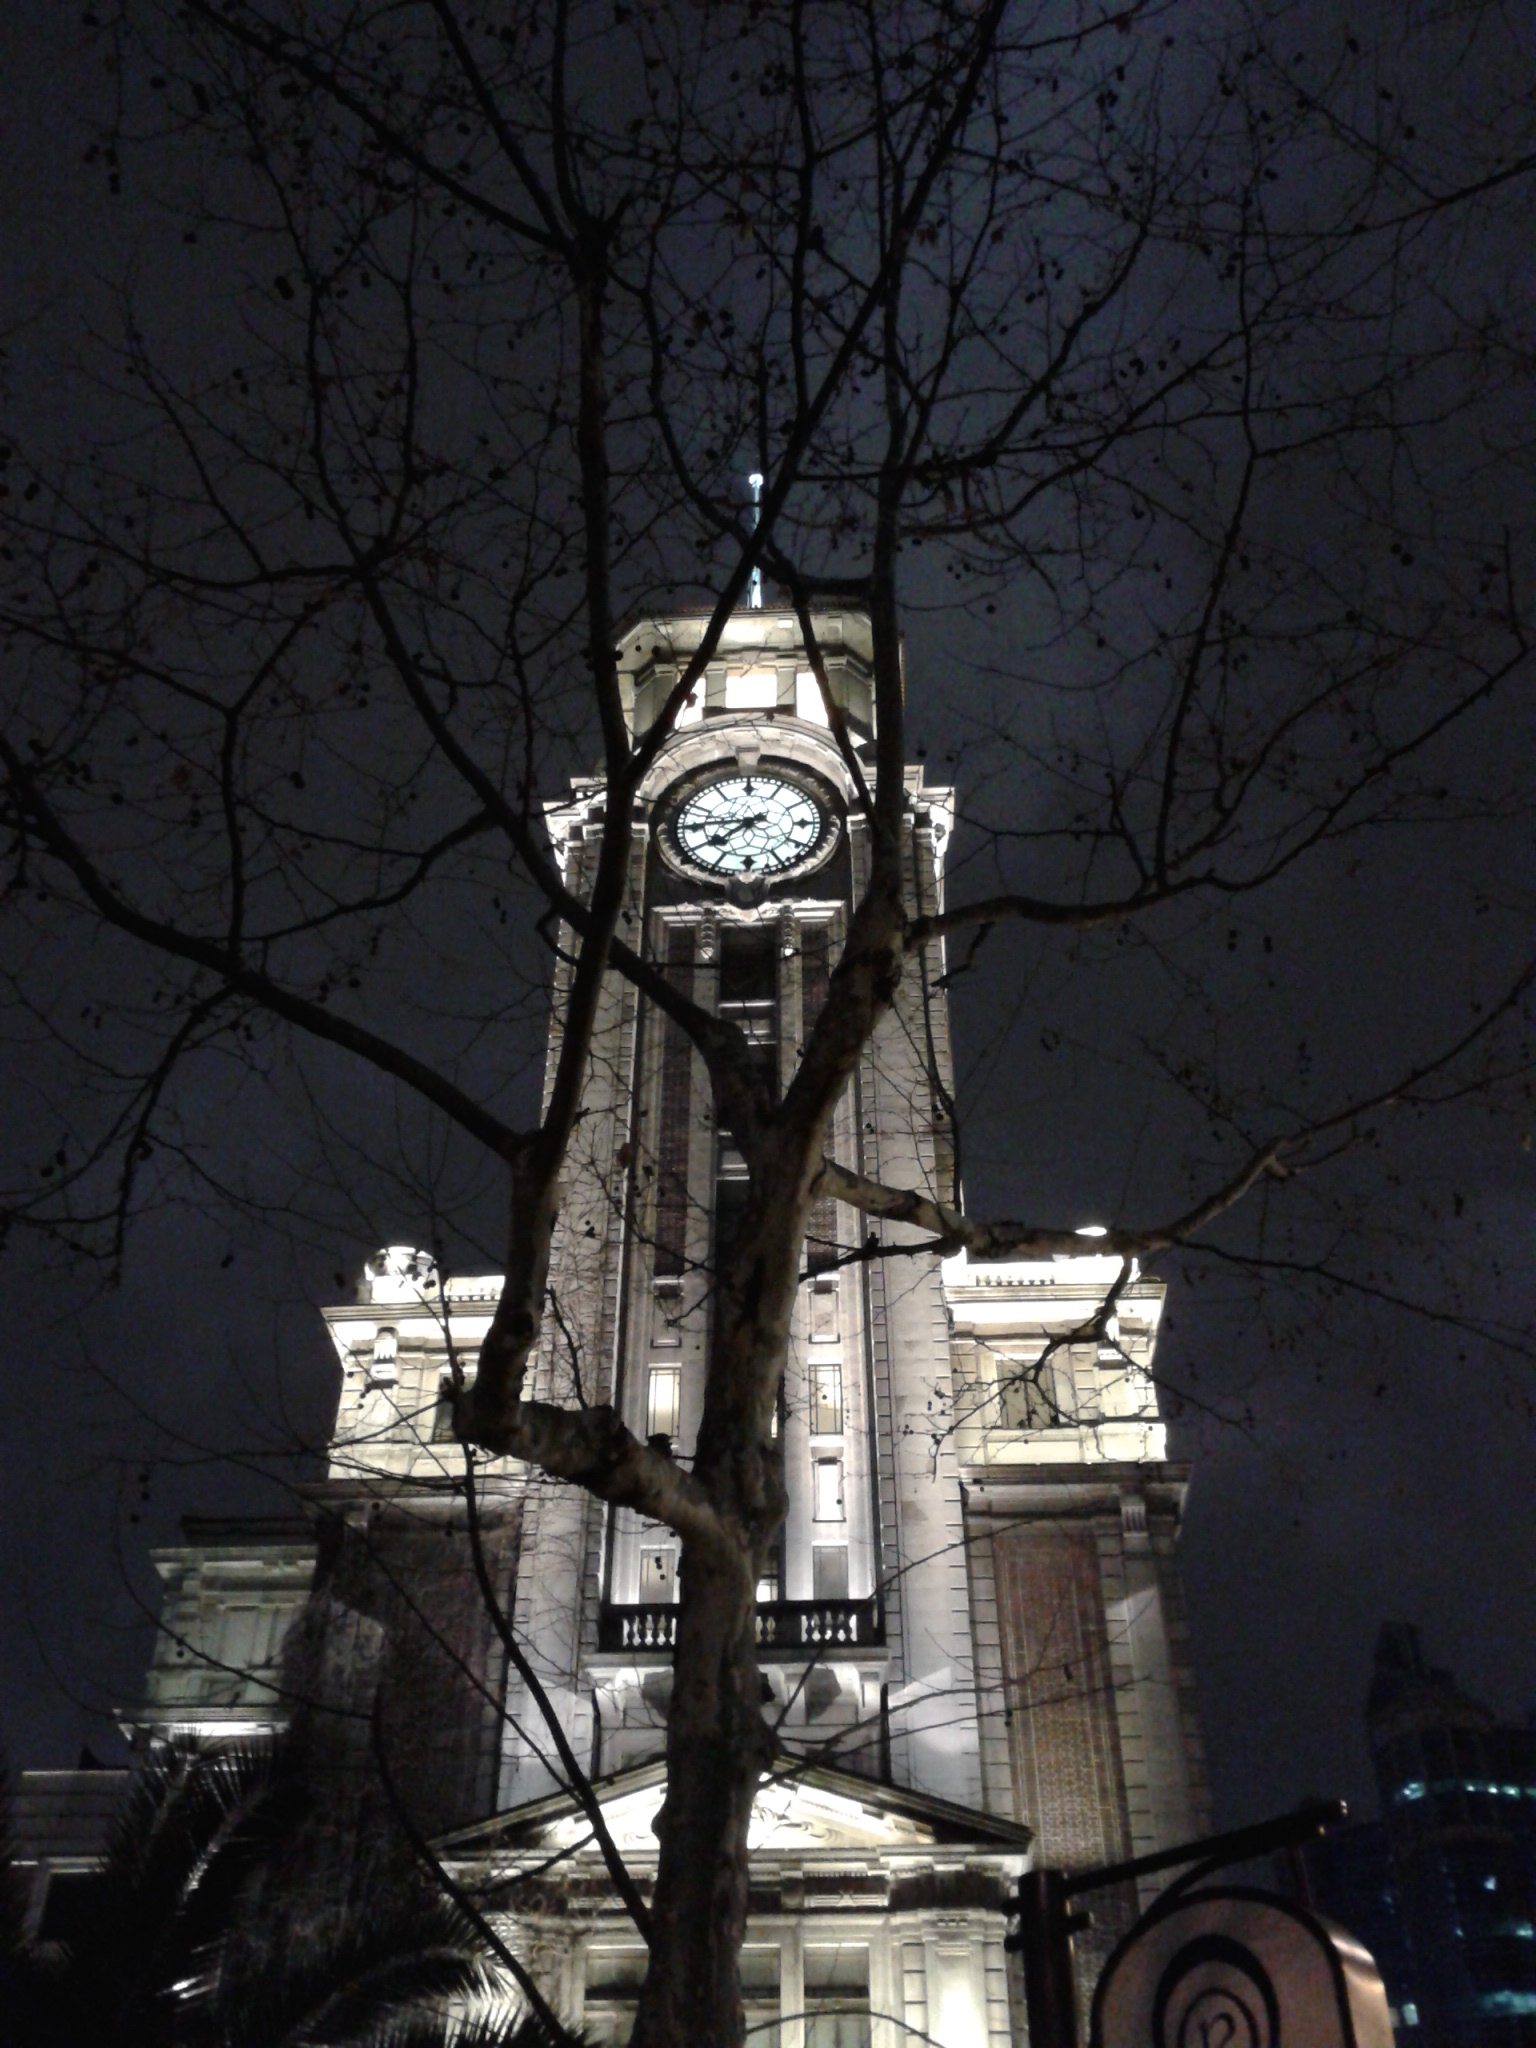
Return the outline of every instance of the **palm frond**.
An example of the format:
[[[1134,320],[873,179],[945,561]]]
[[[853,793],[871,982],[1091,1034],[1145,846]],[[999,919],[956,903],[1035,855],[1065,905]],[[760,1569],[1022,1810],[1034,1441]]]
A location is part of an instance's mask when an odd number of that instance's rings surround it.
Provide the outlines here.
[[[273,1785],[274,1762],[270,1744],[241,1744],[210,1751],[160,1750],[144,1761],[131,1781],[109,1831],[103,1865],[78,1929],[65,1948],[65,1994],[80,2026],[107,2040],[117,2033],[168,2040],[176,2030],[177,2015],[209,1973],[209,1951],[266,1836],[253,1817]]]
[[[585,2037],[577,2032],[552,2030],[540,2015],[526,2010],[474,2015],[470,2019],[439,2009],[403,2012],[369,2037],[367,2048],[585,2048]]]
[[[284,2048],[284,2044],[347,2044],[373,2040],[415,2008],[495,1997],[497,1987],[474,1925],[442,1894],[402,1879],[364,1905],[314,1916],[296,1940],[291,1931],[276,1954],[261,1945],[234,1956],[218,1994],[220,2038],[227,2048]]]

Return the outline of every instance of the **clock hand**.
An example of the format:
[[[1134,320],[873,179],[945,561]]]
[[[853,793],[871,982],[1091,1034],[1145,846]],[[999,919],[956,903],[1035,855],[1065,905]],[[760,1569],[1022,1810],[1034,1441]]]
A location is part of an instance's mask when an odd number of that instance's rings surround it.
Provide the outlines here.
[[[726,821],[722,827],[706,835],[706,843],[713,846],[723,845],[728,838],[736,833],[756,827],[765,821],[767,813],[763,813],[740,819]]]

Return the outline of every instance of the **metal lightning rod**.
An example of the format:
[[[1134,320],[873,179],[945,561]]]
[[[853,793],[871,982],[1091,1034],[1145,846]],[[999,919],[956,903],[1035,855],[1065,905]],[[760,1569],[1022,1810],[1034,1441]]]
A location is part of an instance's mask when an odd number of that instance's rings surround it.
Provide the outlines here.
[[[764,478],[761,473],[752,472],[748,479],[752,492],[753,515],[752,530],[756,532],[760,519],[760,504]],[[749,591],[749,608],[761,610],[763,602],[763,588],[761,567],[755,565],[752,570]]]

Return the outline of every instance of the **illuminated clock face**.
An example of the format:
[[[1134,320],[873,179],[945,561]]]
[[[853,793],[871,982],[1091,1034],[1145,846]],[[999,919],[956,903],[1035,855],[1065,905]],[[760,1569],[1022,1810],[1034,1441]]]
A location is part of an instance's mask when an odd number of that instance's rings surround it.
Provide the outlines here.
[[[828,835],[829,819],[816,799],[806,788],[761,773],[728,775],[708,782],[681,801],[671,825],[677,851],[690,866],[724,877],[775,876],[795,867],[815,855]]]

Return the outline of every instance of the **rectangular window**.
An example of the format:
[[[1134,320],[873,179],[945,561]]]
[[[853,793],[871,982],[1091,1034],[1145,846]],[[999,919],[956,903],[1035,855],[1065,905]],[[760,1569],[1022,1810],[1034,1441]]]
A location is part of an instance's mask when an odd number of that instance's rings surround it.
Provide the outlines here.
[[[813,1598],[817,1600],[846,1600],[848,1596],[848,1551],[845,1545],[812,1545],[813,1574]]]
[[[757,1585],[755,1598],[759,1604],[775,1604],[782,1599],[782,1554],[776,1549],[766,1559]]]
[[[368,1377],[371,1385],[394,1385],[399,1383],[398,1344],[397,1329],[385,1326],[378,1329],[373,1343]]]
[[[616,2048],[629,2040],[634,2024],[639,1993],[648,1965],[648,1952],[643,1948],[625,1949],[588,1949],[585,1963],[584,2038],[596,2048]]]
[[[674,1602],[677,1596],[676,1583],[676,1554],[671,1548],[641,1550],[639,1601],[650,1604],[665,1604]]]
[[[839,1335],[838,1300],[837,1282],[835,1278],[818,1281],[811,1291],[811,1338],[814,1343],[835,1342]]]
[[[440,1376],[432,1420],[431,1439],[433,1443],[454,1442],[454,1389],[451,1375],[444,1374]]]
[[[802,931],[802,1040],[807,1042],[829,995],[831,963],[830,930],[825,923],[805,926]],[[807,1215],[805,1255],[807,1272],[815,1275],[836,1267],[838,1258],[836,1202],[824,1198],[814,1204]],[[835,1290],[831,1310],[835,1316]]]
[[[814,1518],[819,1521],[842,1521],[844,1517],[842,1460],[838,1458],[819,1458],[814,1461]]]
[[[717,1012],[722,1019],[736,1023],[747,1040],[750,1061],[769,1095],[776,1099],[779,1091],[778,949],[773,934],[759,927],[726,926],[721,930]]]
[[[807,1215],[805,1249],[806,1270],[813,1275],[837,1266],[839,1259],[836,1206],[835,1200],[821,1199],[812,1205]]]
[[[751,1193],[749,1180],[733,1173],[722,1173],[716,1183],[715,1247],[714,1254],[717,1268],[729,1258],[740,1236]]]
[[[841,1435],[844,1427],[841,1365],[837,1363],[812,1364],[810,1371],[811,1379],[810,1427],[812,1435]]]
[[[673,1281],[658,1281],[655,1287],[652,1305],[650,1341],[653,1349],[675,1349],[681,1346],[682,1293],[680,1285]]]
[[[779,2048],[780,2037],[779,2020],[781,1973],[780,1950],[776,1947],[753,1947],[742,1947],[739,1958],[739,1969],[743,2000],[747,2048]]]
[[[865,1945],[844,1944],[836,1948],[806,1948],[804,1971],[805,1993],[805,2048],[868,2048],[870,2034],[869,1952]]]
[[[646,1433],[648,1437],[662,1435],[675,1442],[679,1432],[681,1371],[677,1366],[650,1367],[648,1377]]]
[[[270,1656],[272,1611],[259,1603],[237,1603],[225,1608],[222,1619],[219,1661],[240,1671],[246,1671],[267,1664]]]
[[[1070,1422],[1075,1407],[1070,1367],[1058,1369],[1057,1359],[1044,1360],[1024,1354],[996,1353],[995,1362],[1002,1427],[1033,1432],[1064,1426]]]

